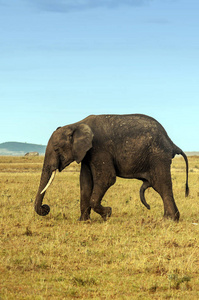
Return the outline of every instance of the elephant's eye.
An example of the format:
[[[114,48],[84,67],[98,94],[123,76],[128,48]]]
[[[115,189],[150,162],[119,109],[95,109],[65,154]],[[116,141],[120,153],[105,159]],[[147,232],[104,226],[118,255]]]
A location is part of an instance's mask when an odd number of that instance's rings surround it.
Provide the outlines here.
[[[58,153],[59,152],[59,148],[57,147],[53,149],[56,151],[54,152]]]
[[[68,137],[69,142],[72,142],[73,138],[72,134],[71,136],[70,134]]]

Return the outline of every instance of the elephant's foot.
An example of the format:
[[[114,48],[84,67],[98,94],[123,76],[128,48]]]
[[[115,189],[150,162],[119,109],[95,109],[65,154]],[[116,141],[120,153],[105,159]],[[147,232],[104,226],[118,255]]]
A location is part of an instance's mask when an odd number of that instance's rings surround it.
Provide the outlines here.
[[[104,221],[108,221],[106,220],[111,217],[112,212],[112,208],[110,207],[105,207],[102,209],[104,210],[102,215],[101,213],[101,215]]]
[[[90,219],[91,207],[84,206],[84,208],[82,205],[81,212],[81,217],[80,215],[79,221],[90,221]]]
[[[178,223],[180,216],[180,214],[178,210],[176,213],[171,213],[173,214],[166,212],[164,214],[164,218],[172,219],[173,221],[177,221]]]
[[[86,219],[82,219],[81,216],[78,220],[78,221],[87,223],[91,223],[91,219],[90,218]]]
[[[79,219],[79,221],[91,221],[90,218],[90,213],[87,212],[89,211],[82,213]]]
[[[82,221],[87,222],[85,221],[90,222],[91,222],[91,221],[90,217],[80,216],[80,219],[79,217],[78,221]]]

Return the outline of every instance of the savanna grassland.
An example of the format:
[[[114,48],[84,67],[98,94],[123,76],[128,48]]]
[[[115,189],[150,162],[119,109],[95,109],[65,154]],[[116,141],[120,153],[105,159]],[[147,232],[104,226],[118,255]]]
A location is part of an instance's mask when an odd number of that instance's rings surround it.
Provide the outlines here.
[[[189,176],[190,196],[185,199],[185,164],[183,159],[179,157],[173,160],[172,173],[174,196],[181,215],[179,223],[168,220],[163,220],[163,203],[159,196],[151,189],[146,190],[146,200],[152,206],[149,212],[141,203],[139,197],[139,190],[141,182],[134,180],[117,179],[116,184],[108,190],[103,201],[103,205],[110,205],[113,210],[112,217],[105,223],[94,211],[91,215],[92,222],[78,222],[79,213],[79,165],[73,164],[61,173],[57,174],[53,183],[48,190],[43,202],[51,206],[51,213],[45,217],[38,216],[34,211],[33,205],[40,179],[43,157],[0,157],[0,299],[120,299],[199,299],[199,161],[199,157],[189,157],[190,172]]]

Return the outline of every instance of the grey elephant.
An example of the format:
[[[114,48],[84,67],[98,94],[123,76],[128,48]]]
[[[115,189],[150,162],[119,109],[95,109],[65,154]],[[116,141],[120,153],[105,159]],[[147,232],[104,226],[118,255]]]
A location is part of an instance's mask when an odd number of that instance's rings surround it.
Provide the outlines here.
[[[172,159],[177,154],[181,154],[184,158],[186,165],[186,184],[185,193],[187,197],[189,192],[188,181],[188,159],[184,152],[173,143],[160,123],[148,116],[140,114],[132,114],[130,115],[92,115],[76,123],[58,128],[53,133],[49,140],[46,150],[39,188],[36,196],[35,205],[35,210],[39,215],[44,216],[48,214],[50,210],[47,204],[42,205],[44,196],[55,175],[56,170],[62,171],[67,166],[74,161],[81,163],[80,180],[80,207],[81,213],[80,220],[85,221],[90,219],[91,208],[105,220],[111,216],[112,210],[110,207],[102,207],[101,201],[108,188],[116,182],[116,177],[127,178],[133,178],[143,181],[140,191],[140,197],[143,204],[150,210],[145,198],[145,190],[151,186],[161,196],[164,206],[164,216],[178,221],[180,215],[173,196],[170,167]]]

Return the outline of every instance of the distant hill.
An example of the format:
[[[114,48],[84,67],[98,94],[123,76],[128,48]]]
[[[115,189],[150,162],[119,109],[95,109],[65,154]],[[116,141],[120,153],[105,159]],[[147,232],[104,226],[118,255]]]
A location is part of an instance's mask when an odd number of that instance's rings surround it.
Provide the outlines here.
[[[41,155],[44,155],[45,153],[46,146],[42,145],[32,144],[28,143],[12,142],[6,142],[0,144],[0,155],[5,155],[18,156],[22,156],[29,152],[38,152],[40,156]]]
[[[195,151],[191,152],[185,152],[187,156],[199,156],[199,152],[198,151]]]

